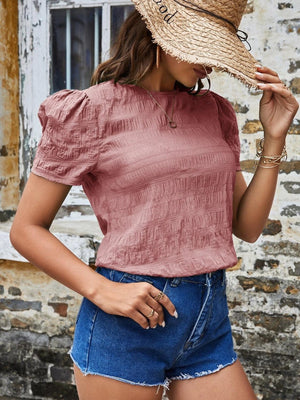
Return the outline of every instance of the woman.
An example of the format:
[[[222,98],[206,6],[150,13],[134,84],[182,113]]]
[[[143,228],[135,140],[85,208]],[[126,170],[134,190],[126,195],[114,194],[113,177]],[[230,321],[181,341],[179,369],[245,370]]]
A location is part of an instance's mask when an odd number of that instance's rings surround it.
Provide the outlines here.
[[[275,72],[266,67],[255,67],[255,61],[240,41],[243,34],[237,28],[246,4],[245,0],[220,2],[203,1],[135,0],[136,10],[123,25],[112,59],[99,66],[93,77],[94,86],[84,91],[61,91],[48,98],[41,106],[39,115],[43,128],[43,134],[29,179],[20,202],[11,232],[11,241],[18,251],[52,277],[84,296],[77,320],[72,350],[77,388],[81,400],[148,400],[161,399],[164,386],[168,388],[169,400],[252,400],[256,398],[234,351],[226,301],[226,284],[225,269],[237,263],[231,234],[253,243],[260,235],[269,213],[274,194],[280,161],[285,155],[285,136],[298,107],[297,102]],[[261,161],[248,188],[239,167],[239,145],[237,125],[233,110],[228,101],[216,94],[196,87],[213,67],[224,69],[248,85],[264,90],[259,115],[265,132],[258,154]],[[72,185],[81,185],[89,198],[104,235],[98,252],[95,271],[84,264],[49,232],[52,221]]]

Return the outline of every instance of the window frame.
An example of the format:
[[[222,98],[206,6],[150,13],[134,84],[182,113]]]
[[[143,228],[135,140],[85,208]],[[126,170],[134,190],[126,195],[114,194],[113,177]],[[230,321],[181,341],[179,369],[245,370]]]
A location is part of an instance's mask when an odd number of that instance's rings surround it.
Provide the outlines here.
[[[38,142],[41,136],[41,127],[37,115],[38,110],[41,103],[50,93],[51,89],[51,42],[50,38],[51,26],[51,18],[50,11],[56,9],[67,9],[89,7],[102,7],[102,37],[101,41],[102,53],[102,62],[108,56],[108,52],[110,45],[110,28],[111,6],[133,5],[130,0],[55,0],[40,1],[23,0],[19,5],[19,48],[20,70],[20,157],[19,166],[21,182],[21,190],[23,189],[29,175],[35,152]]]

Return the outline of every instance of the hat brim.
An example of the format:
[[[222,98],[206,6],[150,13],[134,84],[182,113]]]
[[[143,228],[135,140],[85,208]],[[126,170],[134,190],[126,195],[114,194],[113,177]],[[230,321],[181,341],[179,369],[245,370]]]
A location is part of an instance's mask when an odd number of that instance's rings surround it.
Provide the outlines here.
[[[155,41],[165,52],[178,59],[184,61],[194,64],[199,64],[211,67],[216,67],[221,70],[225,71],[249,87],[257,88],[258,83],[255,76],[257,61],[245,47],[230,24],[219,20],[212,16],[207,15],[191,10],[179,5],[174,6],[174,1],[170,7],[171,11],[170,15],[177,11],[168,24],[164,19],[164,15],[159,10],[158,5],[154,2],[137,0],[133,0],[136,8],[142,16]],[[168,1],[164,0],[164,4],[169,5]]]

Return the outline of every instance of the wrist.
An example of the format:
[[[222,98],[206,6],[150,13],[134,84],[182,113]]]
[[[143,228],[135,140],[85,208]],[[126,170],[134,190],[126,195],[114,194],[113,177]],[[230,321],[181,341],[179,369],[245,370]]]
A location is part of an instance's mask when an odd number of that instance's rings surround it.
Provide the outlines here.
[[[82,295],[88,299],[92,302],[98,305],[101,300],[111,281],[107,279],[92,269],[92,268],[88,267],[89,269],[88,273],[83,281],[83,284]]]
[[[259,159],[258,166],[266,169],[279,167],[282,160],[287,158],[287,154],[285,144],[285,142],[279,141],[271,141],[267,139],[261,139],[259,143],[256,155]]]
[[[263,155],[272,155],[277,154],[275,155],[281,154],[285,146],[285,141],[286,137],[277,138],[273,138],[268,135],[265,134],[263,141],[262,152]]]

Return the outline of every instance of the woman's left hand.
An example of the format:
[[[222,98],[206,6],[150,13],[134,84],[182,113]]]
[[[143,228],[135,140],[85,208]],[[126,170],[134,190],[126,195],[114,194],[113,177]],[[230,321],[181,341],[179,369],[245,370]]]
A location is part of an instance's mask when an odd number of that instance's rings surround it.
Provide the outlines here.
[[[299,107],[299,104],[289,89],[281,81],[276,72],[266,67],[258,67],[257,70],[256,77],[259,83],[258,84],[259,89],[263,90],[263,95],[260,104],[260,119],[265,132],[265,136],[268,135],[270,139],[276,140],[280,139],[284,139]]]

